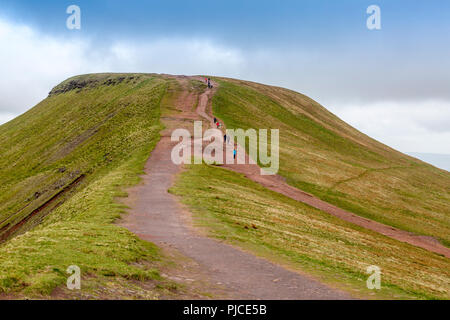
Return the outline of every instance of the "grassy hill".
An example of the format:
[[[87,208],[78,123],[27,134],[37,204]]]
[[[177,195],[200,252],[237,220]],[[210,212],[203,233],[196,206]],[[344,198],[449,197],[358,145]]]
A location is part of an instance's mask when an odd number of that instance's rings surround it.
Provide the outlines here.
[[[447,258],[359,227],[264,188],[241,175],[218,167],[190,165],[179,177],[172,190],[193,212],[197,225],[205,229],[210,235],[226,241],[293,269],[305,271],[328,283],[353,292],[357,296],[396,299],[448,299],[450,284],[449,262]],[[291,184],[338,206],[358,214],[399,228],[434,237],[448,245],[450,220],[450,173],[436,168],[394,150],[370,138],[351,127],[306,96],[285,89],[232,79],[214,78],[220,85],[213,99],[212,112],[226,123],[227,128],[280,128],[280,173]],[[369,291],[366,286],[366,267],[376,265],[382,269],[382,291]]]
[[[395,227],[422,235],[435,237],[445,245],[450,247],[450,173],[432,166],[396,151],[374,140],[351,127],[311,99],[303,95],[286,89],[249,82],[222,78],[216,78],[220,86],[213,100],[213,113],[224,121],[228,128],[276,128],[280,130],[280,174],[286,178],[289,184],[311,193],[326,201],[357,214]]]
[[[174,106],[174,99],[185,96],[176,80],[167,76],[147,74],[95,74],[71,78],[56,86],[45,100],[24,114],[0,127],[0,240],[0,294],[47,294],[67,280],[66,268],[77,264],[89,281],[110,283],[109,279],[149,279],[162,282],[156,262],[163,259],[158,248],[113,223],[125,209],[115,198],[125,195],[125,187],[135,184],[149,154],[159,139],[161,129],[160,118],[181,113]],[[218,78],[220,86],[213,100],[213,111],[231,128],[280,128],[280,172],[289,183],[350,211],[399,228],[434,237],[449,246],[450,174],[393,150],[360,133],[307,97],[288,90],[237,80]],[[449,298],[449,259],[360,228],[263,188],[239,175],[212,166],[191,166],[181,176],[172,191],[181,197],[214,236],[234,242],[257,253],[298,270],[305,270],[329,282],[365,295],[365,267],[371,263],[382,267],[385,290],[380,297],[431,298]],[[205,85],[189,80],[193,90],[200,92]],[[191,125],[191,121],[175,121],[173,126]],[[148,297],[156,298],[160,290],[156,287]]]
[[[365,298],[370,297],[388,299],[450,299],[450,264],[447,258],[390,238],[346,222],[314,208],[267,189],[237,173],[218,167],[203,165],[191,165],[179,177],[171,192],[179,196],[194,214],[196,224],[212,236],[228,242],[292,269],[314,275],[322,281],[351,292],[357,297]],[[372,265],[380,267],[382,274],[382,289],[373,291],[366,288],[366,268]]]
[[[49,97],[24,114],[0,127],[0,213],[0,238],[8,241],[0,246],[0,292],[50,293],[54,287],[65,282],[68,276],[66,270],[69,265],[78,265],[84,274],[95,276],[120,276],[124,278],[159,279],[158,272],[154,269],[130,264],[142,260],[153,261],[159,259],[158,249],[153,245],[140,240],[128,231],[112,224],[124,209],[113,198],[123,194],[122,187],[136,183],[150,151],[159,139],[159,133],[162,128],[159,122],[160,105],[168,86],[168,80],[160,76],[137,74],[95,74],[76,77],[63,82],[50,92]]]

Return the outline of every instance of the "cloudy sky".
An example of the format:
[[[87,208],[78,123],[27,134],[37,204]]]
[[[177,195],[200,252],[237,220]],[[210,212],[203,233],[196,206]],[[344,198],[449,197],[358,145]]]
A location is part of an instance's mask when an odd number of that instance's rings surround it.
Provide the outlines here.
[[[412,1],[408,0],[370,1],[361,0],[255,1],[243,0],[211,1],[177,0],[127,1],[111,0],[81,1],[44,1],[0,0],[0,124],[22,113],[44,98],[53,86],[73,75],[94,72],[151,72],[181,74],[207,74],[241,78],[286,87],[308,95],[363,132],[401,151],[432,154],[450,154],[450,0]],[[66,27],[67,7],[74,4],[81,8],[81,30],[70,30]],[[366,25],[368,6],[377,4],[381,10],[381,30],[369,30]]]

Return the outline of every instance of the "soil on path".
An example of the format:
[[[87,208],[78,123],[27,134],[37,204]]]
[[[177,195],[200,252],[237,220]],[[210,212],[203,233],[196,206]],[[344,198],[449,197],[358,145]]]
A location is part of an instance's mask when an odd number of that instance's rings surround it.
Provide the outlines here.
[[[441,244],[440,242],[432,237],[418,235],[377,222],[357,215],[339,208],[297,188],[291,186],[286,183],[284,178],[278,175],[261,175],[259,166],[246,154],[245,164],[226,164],[225,155],[222,167],[227,168],[239,173],[243,174],[250,179],[273,191],[280,193],[293,199],[302,202],[320,210],[335,216],[341,219],[392,238],[450,258],[450,249]],[[208,101],[208,97],[211,93],[207,92],[202,95],[196,112],[205,119],[213,123],[212,115],[212,108]],[[218,85],[214,82],[214,89]]]
[[[216,298],[247,299],[346,299],[351,298],[348,294],[328,287],[307,276],[291,271],[217,240],[206,237],[193,227],[190,215],[168,191],[181,167],[174,164],[171,160],[171,151],[178,142],[171,142],[170,137],[171,129],[184,126],[191,131],[193,120],[207,120],[207,127],[214,127],[211,103],[211,98],[217,88],[217,84],[213,83],[215,89],[208,89],[201,96],[182,93],[175,107],[181,112],[173,116],[162,118],[167,128],[147,162],[142,184],[129,190],[130,215],[125,216],[121,224],[142,238],[154,242],[168,252],[175,252],[185,257],[188,262],[175,280],[189,280]],[[247,164],[226,164],[222,167],[238,172],[267,188],[309,205],[347,221],[400,241],[449,257],[450,250],[431,237],[420,236],[358,216],[334,206],[287,184],[282,176],[274,175],[261,175],[259,166],[244,153]],[[186,86],[188,78],[179,76],[178,80],[182,86]],[[232,151],[233,147],[224,152],[224,158]],[[198,99],[197,109],[193,112],[193,107]],[[234,145],[239,150],[240,146]]]
[[[171,142],[169,130],[163,133],[160,141],[152,152],[146,164],[142,183],[130,189],[127,203],[131,208],[128,215],[124,216],[120,223],[143,239],[153,242],[167,251],[176,251],[195,264],[195,273],[191,273],[192,268],[186,268],[182,278],[190,277],[189,281],[197,283],[202,282],[204,286],[203,290],[213,295],[213,298],[250,299],[348,299],[352,297],[348,294],[324,285],[308,276],[293,272],[222,242],[206,237],[192,227],[189,214],[168,191],[181,167],[174,164],[171,160],[171,150],[177,142]],[[170,118],[164,119],[167,128],[173,128],[174,124],[169,122],[181,123],[186,120],[182,113]],[[199,104],[206,107],[211,90],[207,90],[200,98]],[[180,84],[185,85],[184,78],[179,78]],[[188,118],[192,119],[192,113]]]

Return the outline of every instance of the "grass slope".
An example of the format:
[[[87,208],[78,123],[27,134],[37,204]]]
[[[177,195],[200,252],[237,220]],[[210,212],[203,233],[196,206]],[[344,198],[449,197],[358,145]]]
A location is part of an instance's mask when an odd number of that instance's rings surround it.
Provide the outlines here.
[[[157,270],[139,260],[156,261],[161,257],[156,247],[113,223],[125,209],[114,198],[124,195],[124,187],[137,183],[145,161],[159,138],[161,114],[168,117],[178,111],[171,107],[183,89],[178,81],[162,76],[139,74],[95,74],[69,79],[53,89],[49,97],[28,112],[0,127],[0,179],[0,237],[7,241],[0,245],[0,293],[47,294],[67,280],[66,268],[70,265],[79,265],[85,278],[104,279],[117,276],[126,279],[160,279]],[[213,101],[214,112],[231,128],[279,128],[281,141],[281,172],[290,183],[351,211],[408,230],[436,237],[449,244],[449,174],[392,150],[353,129],[308,98],[288,90],[228,79],[217,79],[221,85]],[[191,166],[180,178],[172,191],[180,196],[216,236],[237,243],[264,256],[312,273],[325,280],[367,296],[365,267],[375,264],[383,269],[383,290],[375,294],[380,297],[426,298],[449,298],[448,259],[359,228],[285,197],[267,190],[241,176],[219,168],[204,166]],[[189,80],[189,91],[198,94],[205,85]],[[176,120],[168,129],[186,124]]]
[[[224,121],[228,128],[271,128],[280,130],[280,174],[285,177],[290,184],[315,195],[324,200],[362,216],[412,232],[437,238],[446,246],[450,246],[450,173],[427,164],[398,152],[368,137],[346,124],[310,98],[290,90],[243,81],[221,78],[215,78],[220,86],[213,100],[213,113]]]
[[[238,245],[277,262],[315,275],[323,281],[351,291],[357,296],[364,297],[416,299],[450,299],[450,271],[448,259],[427,251],[389,238],[346,222],[335,217],[267,189],[247,179],[242,175],[217,167],[202,165],[190,165],[179,177],[171,192],[179,196],[183,202],[190,208],[198,225],[206,228],[211,235]],[[366,288],[366,268],[371,265],[380,266],[382,274],[382,290],[371,291]]]
[[[84,276],[100,277],[119,276],[129,279],[159,279],[158,272],[150,267],[144,267],[131,263],[143,260],[155,261],[160,257],[155,246],[138,238],[126,230],[113,224],[123,210],[123,206],[117,204],[113,198],[123,195],[123,187],[137,183],[145,161],[159,138],[161,127],[159,121],[161,101],[167,89],[167,80],[158,76],[138,74],[97,74],[76,77],[68,80],[53,89],[49,97],[24,114],[0,127],[0,180],[0,229],[4,238],[10,239],[0,246],[0,291],[5,293],[20,292],[27,294],[48,294],[57,286],[64,283],[69,275],[65,271],[69,265],[79,265]]]

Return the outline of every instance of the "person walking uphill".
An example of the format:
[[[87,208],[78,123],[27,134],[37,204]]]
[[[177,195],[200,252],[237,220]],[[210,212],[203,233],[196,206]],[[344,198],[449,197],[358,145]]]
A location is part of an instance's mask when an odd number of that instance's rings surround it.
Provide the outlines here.
[[[237,151],[236,148],[234,148],[233,153],[233,159],[237,159],[236,158]]]

